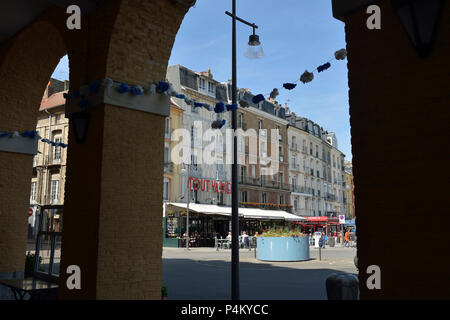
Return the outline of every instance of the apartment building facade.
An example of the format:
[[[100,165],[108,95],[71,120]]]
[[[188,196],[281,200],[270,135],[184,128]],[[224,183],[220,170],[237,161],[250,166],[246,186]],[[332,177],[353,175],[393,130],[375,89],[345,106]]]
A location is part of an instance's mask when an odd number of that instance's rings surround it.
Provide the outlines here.
[[[38,142],[38,152],[33,158],[33,169],[30,191],[30,206],[33,210],[33,214],[29,218],[29,238],[35,237],[36,225],[36,220],[41,207],[47,205],[64,205],[64,198],[67,152],[68,148],[64,148],[39,141]],[[43,96],[39,109],[36,130],[42,138],[45,138],[55,142],[61,142],[68,145],[69,120],[65,117],[65,101],[63,94],[68,91],[69,84],[68,81],[60,81],[56,79],[50,79]],[[59,215],[54,217],[59,220]]]
[[[186,202],[187,189],[189,185],[189,178],[193,178],[223,182],[224,183],[231,182],[231,165],[226,165],[226,158],[227,147],[225,143],[225,130],[231,127],[231,112],[225,112],[219,115],[202,107],[196,107],[186,103],[185,99],[172,98],[173,102],[182,110],[182,118],[181,127],[190,131],[190,141],[182,141],[183,146],[191,149],[191,165],[180,165],[180,184],[179,193],[174,195],[173,201]],[[215,80],[210,70],[203,72],[196,72],[180,65],[168,66],[166,77],[176,91],[197,102],[205,103],[214,108],[217,102],[229,102],[227,86]],[[190,202],[224,205],[231,206],[231,194],[222,192],[191,190]],[[209,164],[203,161],[203,151],[210,142],[203,139],[205,131],[212,130],[212,123],[219,118],[225,120],[225,125],[220,129],[215,129],[215,141],[217,141],[215,151],[215,163]],[[179,142],[172,141],[171,150]]]
[[[67,154],[67,148],[63,148],[59,146],[55,146],[39,141],[38,144],[38,152],[33,159],[33,177],[31,182],[30,205],[60,205],[64,203],[64,190]],[[68,140],[69,120],[64,116],[65,100],[62,94],[68,90],[68,84],[55,79],[51,79],[45,91],[39,110],[39,115],[37,121],[36,129],[39,135],[52,141],[68,144]]]
[[[346,199],[344,173],[344,163],[345,155],[337,149],[337,139],[335,133],[329,133],[317,124],[306,118],[298,116],[293,112],[287,111],[286,119],[289,123],[287,127],[287,133],[289,156],[289,179],[291,186],[291,202],[293,205],[293,213],[302,216],[323,216],[336,217],[345,211],[345,205]]]
[[[163,193],[163,201],[178,201],[181,194],[181,180],[180,182],[181,166],[177,162],[172,161],[171,151],[173,147],[171,139],[172,132],[176,129],[182,127],[183,123],[183,109],[179,106],[171,98],[170,110],[170,114],[165,121],[164,144],[164,170]]]
[[[346,161],[344,165],[345,165],[345,177],[346,197],[346,201],[347,199],[346,206],[347,210],[346,215],[346,219],[355,219],[356,215],[355,210],[354,186],[353,178],[352,163],[348,161]]]
[[[237,127],[247,134],[238,137],[238,153],[239,163],[238,170],[239,192],[240,207],[252,207],[278,210],[291,211],[290,190],[288,174],[288,167],[287,134],[286,127],[288,123],[285,119],[284,109],[274,101],[264,101],[254,105],[252,101],[253,96],[248,90],[239,89],[239,100],[244,101],[248,107],[240,107],[237,114]]]

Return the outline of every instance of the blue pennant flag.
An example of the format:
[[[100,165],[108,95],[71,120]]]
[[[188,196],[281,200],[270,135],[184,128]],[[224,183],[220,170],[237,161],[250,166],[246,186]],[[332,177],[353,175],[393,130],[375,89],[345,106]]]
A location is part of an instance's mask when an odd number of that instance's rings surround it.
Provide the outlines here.
[[[257,103],[264,101],[265,99],[263,95],[261,94],[259,94],[257,95],[252,98],[252,102],[255,104],[259,104]]]
[[[227,104],[226,107],[227,111],[231,111],[236,110],[238,109],[238,105],[235,103],[233,104]]]
[[[223,102],[218,102],[215,107],[214,110],[217,113],[221,113],[225,111],[225,106]]]
[[[294,89],[296,86],[296,84],[292,83],[284,83],[283,86],[285,89],[290,90]]]
[[[119,87],[119,92],[122,93],[126,93],[130,91],[128,90],[130,90],[128,85],[125,83],[121,83],[121,85]]]
[[[156,90],[161,93],[163,93],[169,89],[169,83],[162,81],[158,81],[158,83],[156,87]]]
[[[89,90],[91,94],[97,93],[99,92],[100,84],[100,83],[95,81],[93,82],[89,85]]]
[[[318,72],[322,72],[322,71],[326,70],[331,67],[331,64],[328,62],[318,67],[317,70]]]

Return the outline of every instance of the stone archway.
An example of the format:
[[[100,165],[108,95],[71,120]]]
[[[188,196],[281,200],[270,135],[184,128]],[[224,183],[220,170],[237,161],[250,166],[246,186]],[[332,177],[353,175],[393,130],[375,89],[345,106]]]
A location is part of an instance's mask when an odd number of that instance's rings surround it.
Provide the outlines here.
[[[66,52],[64,40],[52,24],[45,21],[38,21],[21,32],[13,38],[4,43],[0,48],[0,78],[2,82],[0,89],[0,103],[1,107],[0,128],[4,131],[16,131],[35,130],[39,107],[45,87],[52,73],[60,59]],[[0,241],[0,276],[5,278],[23,274],[27,234],[27,224],[26,215],[28,204],[33,156],[29,154],[6,152],[0,151],[0,161],[1,165],[0,174]]]
[[[164,116],[101,104],[92,111],[88,138],[85,144],[75,144],[72,121],[70,126],[65,197],[64,226],[59,297],[65,299],[161,299],[162,255],[161,225],[162,217],[163,142]],[[7,84],[0,89],[2,105],[14,104],[14,107],[2,111],[5,116],[0,119],[1,128],[10,131],[29,130],[35,126],[36,113],[45,85],[61,56],[67,51],[70,61],[70,86],[75,91],[81,84],[101,80],[108,77],[121,82],[143,86],[164,79],[168,61],[176,33],[189,6],[181,5],[184,1],[160,0],[151,1],[115,0],[100,1],[98,7],[88,16],[83,14],[81,30],[67,30],[65,24],[67,15],[62,8],[50,7],[31,24],[1,47],[0,73]],[[31,172],[22,169],[31,166],[32,156],[0,152],[0,160],[5,164],[1,171],[1,208],[0,225],[10,229],[1,234],[2,258],[0,272],[11,272],[23,270],[26,235],[26,221],[20,213],[26,213]],[[67,290],[65,267],[74,264],[80,266],[82,274],[81,290]],[[20,68],[20,61],[37,73],[35,81],[26,83],[27,75]]]

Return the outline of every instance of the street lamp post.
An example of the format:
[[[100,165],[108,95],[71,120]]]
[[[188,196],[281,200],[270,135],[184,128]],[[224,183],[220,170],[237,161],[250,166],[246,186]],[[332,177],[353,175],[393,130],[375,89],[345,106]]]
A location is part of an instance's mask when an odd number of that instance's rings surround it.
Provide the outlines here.
[[[231,261],[232,265],[232,271],[231,296],[232,300],[240,300],[239,281],[239,229],[238,206],[238,178],[237,155],[237,136],[234,134],[237,128],[237,112],[235,108],[232,111],[233,148],[232,179],[232,223],[231,227],[232,235],[232,257]],[[233,105],[237,104],[237,83],[236,46],[236,20],[237,20],[253,28],[253,33],[250,37],[249,46],[256,47],[260,45],[259,38],[255,33],[255,29],[258,28],[254,23],[250,23],[236,16],[236,0],[232,0],[232,13],[226,11],[225,13],[232,17],[232,103]],[[262,49],[255,51],[258,53],[246,55],[249,58],[259,58],[263,57]]]
[[[190,173],[190,164],[186,164],[184,165],[188,168],[183,170],[186,172],[187,172],[187,196],[186,217],[186,249],[189,250],[189,214],[190,194],[190,185],[189,181]]]

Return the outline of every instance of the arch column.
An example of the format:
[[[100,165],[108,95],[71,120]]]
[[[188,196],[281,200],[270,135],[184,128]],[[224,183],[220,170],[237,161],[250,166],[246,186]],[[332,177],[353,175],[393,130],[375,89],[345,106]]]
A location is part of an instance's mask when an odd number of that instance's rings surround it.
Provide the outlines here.
[[[19,132],[36,129],[36,125],[39,107],[45,87],[55,67],[65,51],[65,44],[58,31],[49,23],[41,21],[31,25],[15,36],[0,45],[0,78],[2,82],[0,89],[0,131]],[[24,274],[25,259],[27,244],[27,213],[30,201],[30,186],[33,169],[33,155],[19,152],[0,151],[0,278],[21,278]],[[0,298],[12,298],[7,288],[0,286]],[[12,138],[17,141],[24,138]]]
[[[70,124],[69,143],[65,197],[64,224],[59,299],[160,299],[162,280],[162,234],[163,158],[165,116],[104,104],[93,109],[86,144],[77,144],[74,138],[73,123]],[[174,39],[186,9],[172,1],[165,0],[147,1],[125,1],[103,4],[92,14],[88,33],[89,49],[78,55],[78,48],[72,48],[71,64],[76,65],[81,72],[77,74],[71,71],[71,89],[78,90],[72,85],[101,80],[105,77],[132,85],[147,86],[165,78],[167,65]],[[66,285],[69,274],[65,273],[69,265],[78,265],[81,270],[81,290],[69,290]],[[85,61],[83,55],[89,57]]]

